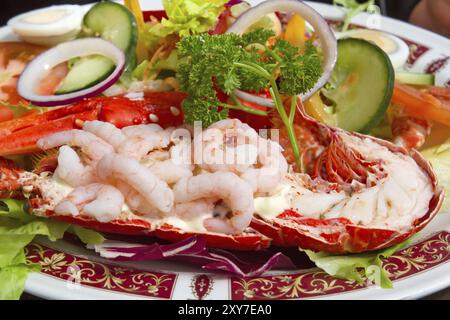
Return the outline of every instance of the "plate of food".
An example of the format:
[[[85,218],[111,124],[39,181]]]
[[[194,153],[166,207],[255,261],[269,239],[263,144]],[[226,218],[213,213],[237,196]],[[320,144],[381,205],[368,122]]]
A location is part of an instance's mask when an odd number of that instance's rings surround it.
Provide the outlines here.
[[[18,299],[23,291],[46,299],[231,299],[235,300],[278,299],[414,299],[450,286],[450,203],[444,192],[450,188],[450,86],[449,40],[433,33],[377,14],[375,6],[356,16],[346,8],[293,0],[243,1],[215,1],[179,0],[156,2],[128,0],[123,3],[106,1],[84,6],[67,5],[47,7],[14,17],[0,31],[0,106],[0,298]]]

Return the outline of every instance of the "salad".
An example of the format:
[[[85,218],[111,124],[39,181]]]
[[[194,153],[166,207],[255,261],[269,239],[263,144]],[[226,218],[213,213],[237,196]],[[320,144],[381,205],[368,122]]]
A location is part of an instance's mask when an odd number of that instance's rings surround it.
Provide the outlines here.
[[[108,1],[97,2],[87,10],[75,5],[55,6],[19,15],[7,23],[22,41],[1,43],[0,53],[0,299],[20,298],[28,274],[40,268],[25,261],[24,247],[38,235],[54,240],[73,236],[106,258],[135,261],[169,259],[217,271],[253,277],[275,268],[297,268],[296,259],[303,255],[332,276],[361,282],[370,281],[385,288],[393,286],[382,267],[382,260],[400,249],[432,220],[442,207],[450,208],[443,195],[450,185],[449,142],[443,141],[419,152],[428,140],[434,123],[450,127],[450,89],[434,85],[434,75],[409,73],[402,69],[410,52],[402,39],[380,31],[358,29],[351,25],[351,18],[359,12],[370,10],[373,0],[361,5],[350,1],[335,1],[347,8],[347,19],[333,30],[319,14],[302,1],[268,0],[254,7],[240,0],[163,0],[163,11],[142,12],[138,0],[125,0],[124,4]],[[138,242],[144,236],[150,240]]]

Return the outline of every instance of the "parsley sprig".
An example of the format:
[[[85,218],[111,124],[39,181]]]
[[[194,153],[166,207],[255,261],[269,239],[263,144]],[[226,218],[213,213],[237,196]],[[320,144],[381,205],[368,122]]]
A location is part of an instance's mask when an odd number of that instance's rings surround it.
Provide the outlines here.
[[[307,42],[303,52],[281,38],[275,38],[272,30],[258,29],[242,36],[234,34],[213,35],[205,34],[184,37],[177,45],[179,55],[184,62],[180,65],[177,74],[181,90],[189,94],[183,103],[183,107],[187,122],[201,121],[205,127],[217,121],[227,118],[229,109],[236,109],[262,116],[268,115],[265,111],[252,109],[241,104],[234,94],[237,89],[254,92],[269,91],[274,102],[274,106],[287,130],[298,168],[301,167],[301,158],[293,127],[296,108],[296,96],[309,90],[315,85],[322,72],[321,58],[317,50],[311,42]],[[223,103],[217,97],[217,88],[229,95],[234,104]],[[291,97],[291,104],[288,112],[283,103],[286,97]]]

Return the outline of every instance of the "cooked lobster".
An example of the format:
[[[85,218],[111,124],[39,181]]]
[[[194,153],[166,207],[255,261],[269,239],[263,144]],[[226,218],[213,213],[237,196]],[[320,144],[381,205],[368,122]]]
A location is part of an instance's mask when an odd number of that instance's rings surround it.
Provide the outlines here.
[[[164,217],[166,201],[172,201],[156,194],[145,194],[147,200],[158,206],[158,212],[150,219],[138,211],[139,204],[113,215],[106,209],[103,215],[91,215],[88,209],[74,206],[76,194],[57,189],[61,186],[52,177],[53,171],[58,170],[59,176],[64,175],[58,165],[63,151],[70,155],[71,150],[60,148],[58,157],[51,153],[31,173],[19,168],[7,159],[2,161],[0,195],[6,197],[27,198],[31,214],[57,219],[108,233],[149,235],[171,241],[178,241],[197,234],[204,236],[209,246],[238,250],[260,250],[271,246],[297,246],[301,248],[334,253],[359,252],[384,248],[400,242],[424,228],[438,212],[443,201],[444,191],[437,184],[437,180],[429,163],[416,150],[408,151],[389,142],[327,126],[307,116],[299,102],[295,122],[295,129],[303,160],[303,167],[284,173],[280,180],[289,194],[288,208],[285,203],[270,212],[255,207],[251,220],[246,221],[243,229],[225,229],[217,218],[208,218],[207,228],[194,228],[185,223],[173,223]],[[70,133],[72,138],[87,128],[86,124],[100,124],[96,120],[113,124],[109,134],[94,135],[93,141],[104,141],[90,152],[99,152],[103,142],[115,150],[124,148],[124,140],[112,141],[120,128],[131,128],[141,124],[157,123],[163,128],[180,126],[184,122],[180,105],[185,95],[173,92],[148,94],[141,100],[133,100],[126,97],[94,98],[37,115],[31,115],[11,121],[0,123],[0,156],[38,152],[66,144],[53,142],[63,136],[59,133]],[[107,155],[91,158],[95,163],[98,177],[100,169],[127,163],[122,167],[125,171],[135,165],[134,159],[123,161],[123,156],[106,151]],[[284,149],[283,153],[288,162],[293,163],[287,138],[277,119],[273,119],[273,128],[280,128],[280,143]],[[130,181],[131,191],[118,183],[113,185],[119,190],[118,197],[133,197],[141,187]],[[87,188],[80,182],[83,192],[108,192],[98,183],[89,184]],[[280,190],[262,190],[257,196],[262,202]],[[100,179],[109,182],[121,174],[112,169]],[[210,178],[224,175],[220,169],[208,169]],[[223,205],[222,199],[216,199],[209,204],[218,208]],[[178,188],[179,197],[184,198],[183,189],[175,184],[174,190]],[[172,183],[154,185],[161,191]],[[227,173],[230,180],[238,174]],[[83,179],[93,172],[84,171]],[[233,124],[245,127],[239,120]],[[183,182],[195,185],[193,179]],[[242,187],[243,194],[249,190]],[[187,201],[198,199],[190,197]],[[221,217],[228,217],[228,212]],[[83,152],[83,148],[75,144]]]

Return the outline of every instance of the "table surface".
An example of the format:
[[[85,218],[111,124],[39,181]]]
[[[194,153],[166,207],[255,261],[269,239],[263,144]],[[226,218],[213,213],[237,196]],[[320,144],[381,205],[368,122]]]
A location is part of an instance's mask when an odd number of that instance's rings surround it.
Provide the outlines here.
[[[450,300],[450,287],[448,288],[443,290],[432,295],[425,297],[424,300]],[[41,300],[41,298],[25,293],[24,293],[21,298],[21,300]]]

